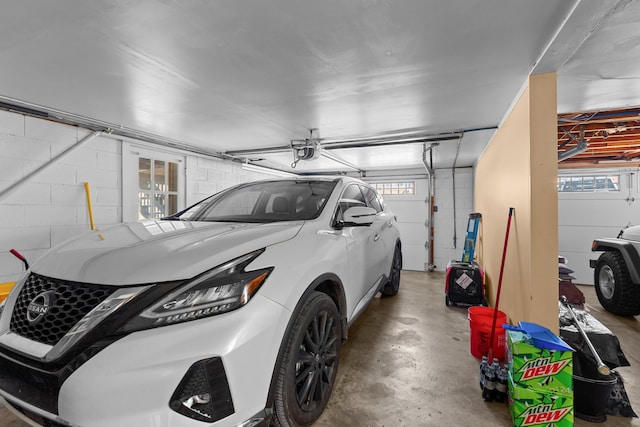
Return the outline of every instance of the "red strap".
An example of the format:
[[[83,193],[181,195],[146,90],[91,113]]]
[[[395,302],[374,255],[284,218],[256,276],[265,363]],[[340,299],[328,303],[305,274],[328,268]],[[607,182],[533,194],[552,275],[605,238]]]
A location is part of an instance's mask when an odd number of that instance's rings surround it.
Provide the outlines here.
[[[11,249],[10,252],[12,254],[17,258],[23,262],[25,261],[25,257],[16,250],[15,249]]]

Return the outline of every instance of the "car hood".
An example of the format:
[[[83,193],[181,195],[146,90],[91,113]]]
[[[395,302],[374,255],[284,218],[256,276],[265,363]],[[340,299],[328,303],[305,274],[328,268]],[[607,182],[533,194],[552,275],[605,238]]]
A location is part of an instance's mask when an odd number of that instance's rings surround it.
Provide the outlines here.
[[[51,249],[33,265],[32,271],[45,276],[72,281],[100,284],[127,285],[181,280],[193,277],[222,263],[252,251],[291,239],[299,232],[303,222],[281,222],[262,224],[147,220],[138,222],[121,224],[100,230],[82,234]]]
[[[640,241],[640,226],[632,226],[622,230],[622,234],[621,236],[623,239],[635,241]]]

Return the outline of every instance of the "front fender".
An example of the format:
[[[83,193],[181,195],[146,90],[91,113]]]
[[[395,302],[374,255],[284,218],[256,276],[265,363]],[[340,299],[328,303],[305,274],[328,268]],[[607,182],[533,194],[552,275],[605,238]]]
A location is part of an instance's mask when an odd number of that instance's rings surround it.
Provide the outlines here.
[[[620,239],[608,238],[603,239],[597,239],[592,242],[592,251],[616,251],[620,252],[624,260],[632,282],[636,284],[640,284],[640,256],[632,242]],[[590,267],[595,267],[595,263],[590,263]]]
[[[315,279],[306,289],[296,305],[291,316],[285,332],[282,338],[273,372],[266,403],[265,410],[267,417],[265,426],[270,424],[270,421],[273,415],[273,408],[279,372],[279,368],[282,363],[287,342],[296,319],[305,302],[313,292],[319,291],[328,295],[335,301],[341,316],[341,329],[343,337],[342,341],[345,341],[347,337],[347,320],[345,315],[346,307],[346,303],[344,295],[344,289],[341,281],[335,274],[327,273]]]

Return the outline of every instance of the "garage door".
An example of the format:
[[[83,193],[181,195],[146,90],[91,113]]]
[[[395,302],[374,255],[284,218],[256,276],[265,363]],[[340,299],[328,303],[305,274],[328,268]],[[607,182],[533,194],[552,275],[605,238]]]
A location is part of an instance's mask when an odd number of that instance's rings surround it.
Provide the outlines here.
[[[427,251],[425,247],[428,237],[428,231],[425,224],[428,212],[428,206],[425,201],[427,196],[427,179],[413,179],[398,181],[382,181],[372,180],[368,182],[380,191],[386,203],[397,218],[402,240],[403,268],[407,270],[425,271],[425,265],[427,261]]]

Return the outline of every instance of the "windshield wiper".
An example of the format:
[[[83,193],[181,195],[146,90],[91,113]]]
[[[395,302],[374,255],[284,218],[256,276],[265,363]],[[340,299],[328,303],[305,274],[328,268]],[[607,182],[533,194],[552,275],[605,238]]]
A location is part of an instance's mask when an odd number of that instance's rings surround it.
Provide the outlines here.
[[[187,219],[183,219],[179,217],[175,216],[167,216],[169,217],[164,217],[160,218],[160,220],[169,221],[187,221]]]

